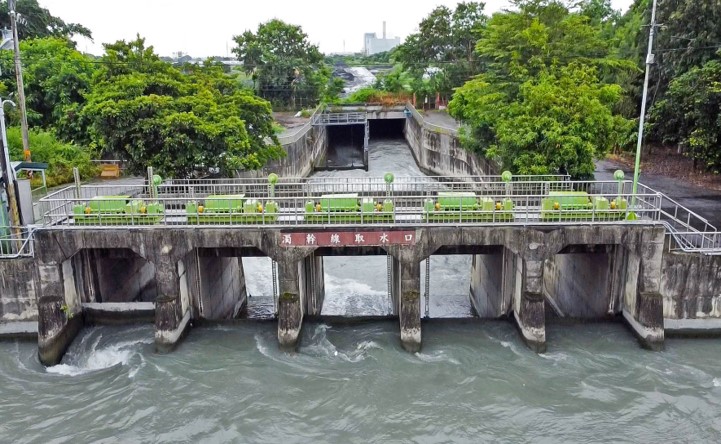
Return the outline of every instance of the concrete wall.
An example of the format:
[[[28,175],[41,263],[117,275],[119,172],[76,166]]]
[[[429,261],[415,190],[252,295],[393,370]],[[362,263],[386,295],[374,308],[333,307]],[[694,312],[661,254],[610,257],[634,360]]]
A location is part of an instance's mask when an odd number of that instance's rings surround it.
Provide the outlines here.
[[[275,173],[282,177],[304,177],[309,175],[313,172],[314,166],[325,158],[328,141],[327,136],[326,127],[314,126],[309,126],[301,128],[297,134],[298,138],[294,142],[283,143],[282,147],[287,155],[276,161],[269,162],[266,166],[259,170],[243,172],[238,177],[257,177],[262,178],[271,173]]]
[[[198,266],[200,279],[199,284],[199,293],[195,296],[199,299],[200,317],[206,319],[216,320],[236,318],[244,307],[247,300],[246,288],[241,259],[236,257],[208,257],[198,256]]]
[[[12,259],[8,260],[0,260],[0,321],[19,321],[36,320],[38,315],[37,301],[38,285],[35,263],[33,259]]]
[[[504,254],[480,254],[473,256],[471,274],[470,295],[472,307],[478,317],[492,319],[499,318],[508,314],[510,304],[510,300],[504,298]]]
[[[135,256],[130,258],[100,258],[96,260],[97,274],[99,292],[98,299],[94,302],[153,302],[157,294],[157,289],[155,283],[155,268],[153,264],[139,257]]]
[[[689,253],[673,253],[665,252],[663,259],[661,285],[661,293],[663,295],[664,319],[721,319],[721,256],[707,256]]]
[[[451,176],[493,175],[499,173],[494,163],[463,148],[457,136],[451,131],[441,131],[440,129],[428,127],[414,113],[406,119],[404,134],[419,167],[424,171],[432,175]]]
[[[562,317],[588,319],[601,319],[612,313],[611,270],[611,255],[606,253],[575,253],[571,254],[559,254],[544,262],[544,284],[545,296],[558,316]]]

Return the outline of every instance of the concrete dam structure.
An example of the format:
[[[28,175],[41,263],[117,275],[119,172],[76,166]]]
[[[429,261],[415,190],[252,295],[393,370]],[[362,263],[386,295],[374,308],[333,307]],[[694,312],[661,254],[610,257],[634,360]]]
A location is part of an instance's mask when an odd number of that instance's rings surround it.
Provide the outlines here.
[[[321,317],[325,297],[324,258],[344,255],[350,265],[356,256],[376,255],[386,257],[386,273],[375,278],[387,282],[390,317],[398,320],[400,344],[409,351],[418,351],[422,344],[422,301],[430,297],[427,282],[423,293],[423,263],[426,279],[433,279],[429,258],[442,255],[472,255],[468,301],[479,319],[509,319],[517,326],[523,341],[538,353],[546,350],[546,321],[549,316],[572,319],[622,319],[647,349],[661,349],[667,332],[708,333],[719,329],[719,236],[689,211],[654,190],[641,186],[634,195],[630,180],[572,182],[563,177],[517,177],[492,175],[492,164],[460,151],[454,131],[436,131],[423,123],[414,110],[397,110],[387,116],[398,123],[421,169],[443,175],[432,177],[351,177],[339,179],[285,177],[209,180],[158,180],[150,173],[146,183],[114,187],[112,198],[103,186],[87,185],[62,189],[42,201],[43,224],[33,232],[34,258],[12,259],[14,287],[25,289],[10,309],[32,316],[32,305],[37,304],[39,356],[44,365],[56,364],[84,325],[153,321],[156,349],[169,352],[196,322],[242,319],[250,305],[244,263],[251,258],[270,258],[278,342],[285,350],[297,347],[303,322]],[[311,151],[321,153],[318,137],[299,136],[298,144],[307,138]],[[307,128],[327,136],[330,126],[318,125]]]

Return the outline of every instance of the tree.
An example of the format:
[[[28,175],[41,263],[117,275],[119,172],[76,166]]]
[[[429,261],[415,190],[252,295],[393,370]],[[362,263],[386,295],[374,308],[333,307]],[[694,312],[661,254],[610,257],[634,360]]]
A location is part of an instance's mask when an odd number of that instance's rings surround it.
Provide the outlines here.
[[[721,173],[721,60],[713,60],[698,68],[694,68],[671,81],[665,98],[657,103],[650,113],[651,130],[661,137],[662,141],[666,143],[681,144],[688,148],[687,154],[694,159],[694,165],[717,174]]]
[[[315,103],[323,94],[330,77],[330,72],[323,62],[323,57],[317,46],[310,44],[307,36],[300,26],[291,25],[276,19],[259,25],[256,33],[247,31],[233,38],[237,46],[231,50],[243,64],[245,72],[252,76],[257,93],[275,104],[294,107]]]
[[[66,112],[76,104],[85,103],[84,94],[88,92],[95,66],[92,60],[75,49],[73,43],[64,37],[48,37],[21,41],[20,47],[24,62],[23,72],[29,123],[47,129],[57,126],[64,117]],[[3,72],[10,72],[14,70],[12,52],[0,52],[0,66]],[[16,90],[15,76],[7,76],[4,81],[5,87],[11,91]]]
[[[272,129],[272,117],[269,103],[238,87],[236,82],[225,76],[217,65],[209,64],[188,70],[184,73],[159,59],[150,47],[145,47],[144,40],[139,38],[131,42],[121,41],[107,46],[103,63],[95,77],[91,92],[87,96],[87,103],[80,112],[80,118],[89,123],[92,142],[105,151],[116,153],[129,161],[131,172],[141,173],[146,166],[153,166],[160,174],[176,177],[188,177],[197,169],[219,168],[226,176],[240,169],[258,169],[270,160],[282,156],[282,151]]]
[[[602,39],[600,27],[592,25],[591,20],[580,12],[572,12],[559,1],[547,0],[515,1],[520,10],[496,13],[488,23],[476,47],[479,56],[486,68],[484,72],[458,89],[449,106],[449,113],[466,124],[463,140],[467,147],[500,161],[503,167],[520,174],[552,174],[564,169],[575,178],[587,178],[593,174],[593,159],[604,153],[613,145],[629,141],[632,123],[611,111],[620,98],[621,88],[617,85],[604,83],[599,80],[601,72],[629,68],[631,64],[611,57],[608,43]]]
[[[16,10],[24,19],[24,23],[18,27],[18,33],[21,40],[30,38],[55,37],[67,37],[75,35],[80,35],[88,38],[92,37],[91,32],[88,28],[76,23],[66,23],[61,19],[52,15],[47,9],[43,8],[39,5],[37,0],[16,0]],[[10,29],[10,20],[8,12],[8,0],[4,0],[0,2],[0,27]]]
[[[485,4],[481,2],[459,2],[454,11],[444,6],[436,7],[419,25],[419,32],[409,36],[404,43],[394,50],[393,56],[415,80],[417,86],[427,86],[423,81],[424,77],[434,77],[436,91],[444,95],[451,95],[454,89],[482,70],[474,49],[488,18],[483,12]]]

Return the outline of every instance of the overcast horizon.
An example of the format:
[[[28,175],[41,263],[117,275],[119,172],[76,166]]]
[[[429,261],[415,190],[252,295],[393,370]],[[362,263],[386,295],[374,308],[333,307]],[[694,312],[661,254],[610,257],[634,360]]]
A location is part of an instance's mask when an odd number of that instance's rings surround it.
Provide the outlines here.
[[[382,35],[382,22],[387,21],[387,37],[400,37],[401,41],[417,30],[418,23],[437,6],[444,5],[454,8],[458,0],[400,0],[394,1],[368,0],[343,16],[330,2],[317,2],[312,6],[307,3],[287,0],[267,0],[250,10],[244,3],[219,0],[206,0],[202,2],[183,0],[127,0],[123,2],[110,2],[94,0],[38,0],[42,6],[65,21],[79,23],[89,28],[95,41],[77,37],[78,50],[99,55],[103,53],[102,43],[134,39],[138,33],[161,55],[170,56],[180,51],[194,57],[227,56],[234,45],[232,37],[247,30],[256,31],[259,24],[275,18],[301,26],[311,42],[318,45],[322,53],[358,52],[363,48],[363,33],[370,32]],[[507,0],[486,0],[486,13],[490,14],[510,6]],[[613,8],[626,10],[633,0],[612,0]],[[336,20],[327,20],[330,15],[336,15]]]

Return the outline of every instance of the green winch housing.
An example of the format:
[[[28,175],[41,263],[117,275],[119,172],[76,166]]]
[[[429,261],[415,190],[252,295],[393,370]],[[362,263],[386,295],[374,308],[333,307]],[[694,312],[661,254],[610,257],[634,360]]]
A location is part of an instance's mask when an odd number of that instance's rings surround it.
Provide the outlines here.
[[[378,202],[372,198],[359,198],[357,192],[348,194],[333,194],[323,195],[316,201],[307,201],[305,205],[305,221],[311,223],[358,223],[389,222],[394,220],[394,204],[389,198]]]
[[[85,203],[73,206],[73,220],[75,224],[82,225],[141,225],[156,224],[163,218],[164,208],[160,203],[155,202],[147,203],[141,199],[133,199],[126,195],[116,195],[114,196],[95,196]]]
[[[622,220],[627,217],[628,201],[623,198],[618,198],[611,201],[604,197],[600,196],[595,196],[591,197],[587,192],[577,191],[551,191],[548,197],[542,199],[540,219],[544,221],[581,220],[605,220],[609,221]]]
[[[509,222],[514,220],[513,213],[513,201],[507,197],[497,202],[490,198],[478,198],[474,192],[439,192],[436,200],[428,199],[424,200],[424,217],[425,221],[444,222],[462,221],[471,222]]]
[[[245,195],[241,194],[231,195],[210,195],[206,197],[203,204],[196,202],[189,202],[186,206],[186,214],[188,223],[195,224],[253,224],[274,223],[278,220],[279,207],[277,203],[272,201],[266,202],[265,206],[259,201],[255,199],[245,199]]]

